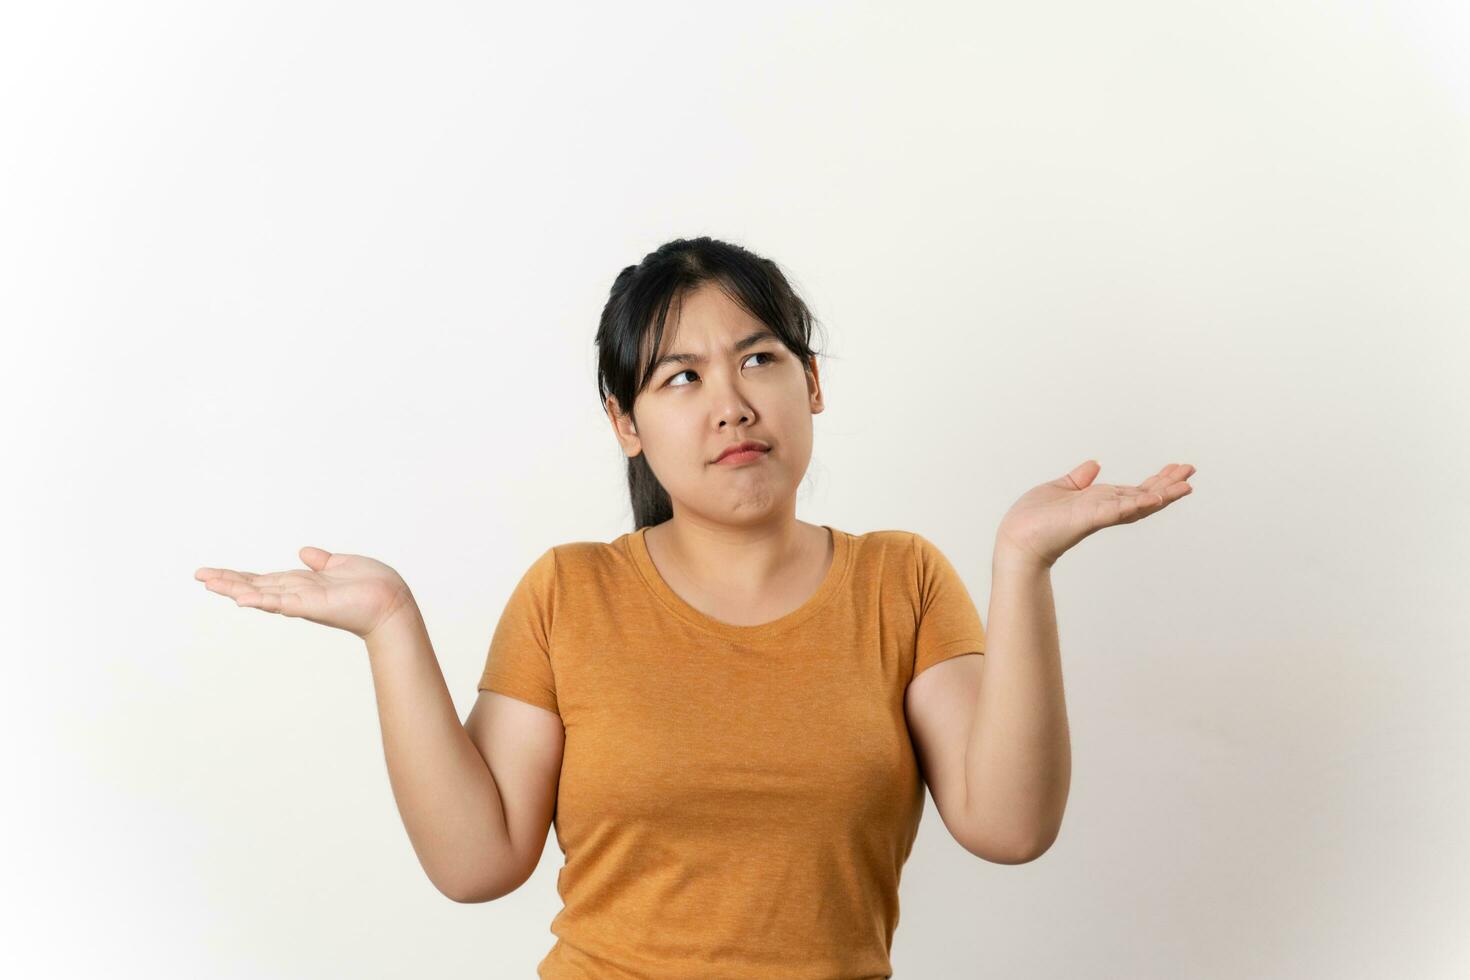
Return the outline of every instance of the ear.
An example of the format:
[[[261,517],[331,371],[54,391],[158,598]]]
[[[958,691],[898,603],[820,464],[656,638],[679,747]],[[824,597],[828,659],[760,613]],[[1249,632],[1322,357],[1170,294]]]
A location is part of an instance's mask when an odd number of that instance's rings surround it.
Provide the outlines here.
[[[631,458],[641,453],[641,441],[636,433],[636,427],[630,416],[621,413],[615,396],[608,396],[605,405],[605,410],[613,427],[614,433],[625,455]]]
[[[807,361],[807,378],[809,394],[809,398],[812,414],[820,414],[824,409],[819,373],[815,357],[813,356]]]

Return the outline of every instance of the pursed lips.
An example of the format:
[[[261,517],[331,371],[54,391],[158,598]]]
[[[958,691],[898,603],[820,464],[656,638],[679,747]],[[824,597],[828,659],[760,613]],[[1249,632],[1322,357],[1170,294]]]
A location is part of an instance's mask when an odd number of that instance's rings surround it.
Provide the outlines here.
[[[723,452],[714,462],[717,464],[732,456],[755,452],[762,454],[768,454],[772,449],[768,446],[764,447],[757,445],[733,449]]]

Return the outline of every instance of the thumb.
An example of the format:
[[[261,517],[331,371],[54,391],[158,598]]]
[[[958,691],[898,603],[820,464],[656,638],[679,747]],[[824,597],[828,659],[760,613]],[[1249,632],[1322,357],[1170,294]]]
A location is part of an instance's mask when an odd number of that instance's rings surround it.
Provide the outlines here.
[[[1084,489],[1091,485],[1100,471],[1100,464],[1093,460],[1089,459],[1076,467],[1061,479],[1064,484],[1069,483],[1077,489]]]
[[[299,550],[298,555],[305,564],[314,571],[321,571],[331,557],[331,553],[322,549],[306,546]]]

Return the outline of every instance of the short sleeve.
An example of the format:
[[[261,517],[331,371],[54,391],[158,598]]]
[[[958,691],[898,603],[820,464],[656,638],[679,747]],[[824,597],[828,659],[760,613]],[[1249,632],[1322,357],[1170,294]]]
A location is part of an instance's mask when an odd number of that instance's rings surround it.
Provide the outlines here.
[[[915,649],[913,677],[937,663],[965,653],[985,653],[985,634],[979,613],[963,581],[945,555],[929,540],[915,532],[913,540],[919,599],[919,620]]]
[[[551,657],[550,639],[556,576],[555,555],[554,548],[545,551],[525,572],[508,599],[493,633],[478,689],[494,691],[530,703],[559,714]]]

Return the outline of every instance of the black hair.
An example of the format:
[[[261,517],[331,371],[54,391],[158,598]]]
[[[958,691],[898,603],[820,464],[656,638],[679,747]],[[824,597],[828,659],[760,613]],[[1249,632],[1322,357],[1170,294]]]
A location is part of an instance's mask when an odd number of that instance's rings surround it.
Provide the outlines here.
[[[619,411],[627,413],[636,426],[632,405],[651,380],[654,352],[660,351],[668,312],[686,294],[711,281],[719,286],[753,316],[769,327],[810,373],[810,359],[819,353],[810,346],[812,329],[817,323],[805,302],[796,293],[777,264],[738,245],[704,236],[667,242],[618,274],[602,313],[597,333],[599,399],[605,410],[609,394],[616,398]],[[672,503],[641,452],[627,459],[627,476],[635,529],[664,522],[673,516]]]

